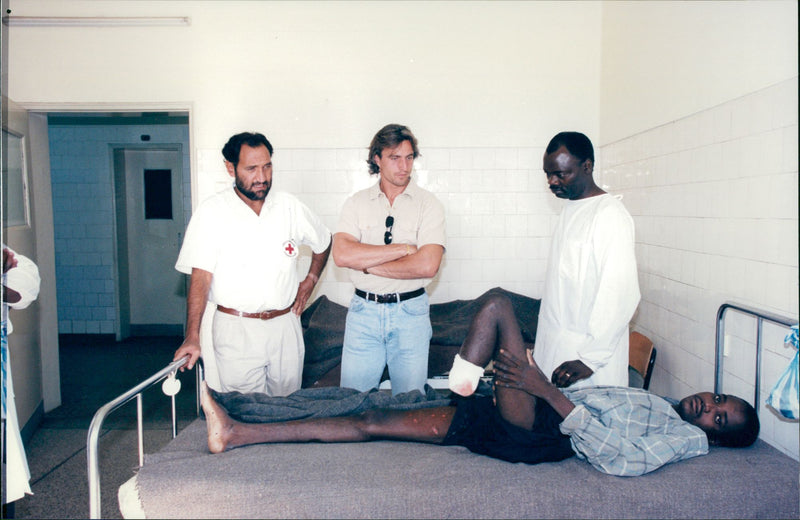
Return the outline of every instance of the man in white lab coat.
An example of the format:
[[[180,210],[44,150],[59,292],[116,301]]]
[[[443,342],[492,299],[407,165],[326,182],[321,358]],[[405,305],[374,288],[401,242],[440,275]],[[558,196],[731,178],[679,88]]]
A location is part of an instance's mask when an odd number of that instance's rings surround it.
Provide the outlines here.
[[[567,199],[553,235],[535,343],[534,360],[556,386],[576,388],[603,385],[628,386],[628,324],[638,304],[640,296],[634,246],[634,226],[632,218],[619,199],[607,193],[596,184],[593,177],[594,153],[590,140],[583,134],[576,132],[561,132],[550,141],[543,159],[543,167],[550,189],[558,198]]]

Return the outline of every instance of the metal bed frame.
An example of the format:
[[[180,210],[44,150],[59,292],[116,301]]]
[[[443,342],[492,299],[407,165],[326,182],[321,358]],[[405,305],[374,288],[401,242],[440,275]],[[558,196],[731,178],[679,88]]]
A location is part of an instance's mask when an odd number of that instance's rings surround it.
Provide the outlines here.
[[[163,380],[170,379],[174,380],[178,370],[188,361],[188,356],[171,363],[147,379],[101,407],[95,414],[90,424],[87,437],[87,467],[89,490],[89,518],[94,519],[101,518],[101,500],[98,451],[99,434],[106,416],[135,398],[137,403],[137,420],[139,467],[144,466],[142,399],[142,392],[150,388]],[[172,438],[177,437],[176,405],[175,400],[176,391],[170,395],[172,410]],[[198,359],[196,374],[196,384],[198,389],[203,378],[203,368],[202,361]],[[198,390],[196,400],[196,412],[200,416],[200,394]]]
[[[795,319],[791,319],[769,312],[726,301],[719,307],[717,314],[715,348],[715,369],[714,392],[720,393],[723,367],[724,341],[724,322],[726,311],[732,309],[755,318],[757,323],[755,384],[754,389],[754,406],[758,407],[760,400],[760,383],[763,321],[767,321],[782,326],[791,327],[799,322]]]

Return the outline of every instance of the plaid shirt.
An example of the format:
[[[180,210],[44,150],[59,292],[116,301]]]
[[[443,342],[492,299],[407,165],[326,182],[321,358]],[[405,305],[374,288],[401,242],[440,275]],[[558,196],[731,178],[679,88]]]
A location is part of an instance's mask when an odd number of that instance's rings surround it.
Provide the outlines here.
[[[640,389],[604,386],[573,390],[563,390],[565,394],[576,406],[560,425],[561,432],[570,436],[572,445],[579,458],[585,459],[600,471],[617,476],[635,476],[650,472],[666,464],[708,453],[708,438],[701,429],[682,420],[667,400]]]

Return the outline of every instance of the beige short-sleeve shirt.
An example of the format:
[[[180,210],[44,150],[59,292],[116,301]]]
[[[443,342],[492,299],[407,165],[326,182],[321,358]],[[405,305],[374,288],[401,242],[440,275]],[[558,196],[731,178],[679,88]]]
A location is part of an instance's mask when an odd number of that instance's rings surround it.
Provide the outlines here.
[[[336,231],[350,234],[363,244],[384,245],[384,238],[386,217],[390,215],[395,218],[392,230],[393,239],[392,243],[411,244],[418,248],[430,244],[446,245],[446,236],[444,208],[440,201],[431,193],[419,187],[413,180],[397,198],[392,206],[379,187],[379,182],[369,188],[359,191],[347,199],[343,207]],[[387,278],[350,269],[349,274],[351,281],[357,289],[379,294],[409,292],[426,286],[431,282],[431,278],[403,280]]]

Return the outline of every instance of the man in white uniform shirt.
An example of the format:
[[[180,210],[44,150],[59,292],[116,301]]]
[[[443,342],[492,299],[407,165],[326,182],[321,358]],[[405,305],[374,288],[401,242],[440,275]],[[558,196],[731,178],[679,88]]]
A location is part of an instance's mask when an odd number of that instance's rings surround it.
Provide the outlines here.
[[[259,392],[274,396],[288,395],[301,387],[304,356],[304,345],[299,317],[327,261],[331,243],[331,234],[318,217],[296,198],[288,193],[271,191],[273,147],[262,134],[245,132],[232,136],[222,150],[227,171],[235,180],[234,186],[205,200],[192,215],[175,269],[191,275],[187,306],[187,327],[185,340],[174,355],[176,360],[188,354],[190,358],[185,367],[191,369],[201,354],[200,327],[207,300],[217,305],[212,327],[213,349],[221,391]],[[304,244],[310,246],[313,252],[309,271],[305,279],[298,283],[297,269],[298,247]]]
[[[553,235],[535,342],[534,359],[541,369],[558,386],[576,388],[601,385],[628,386],[628,324],[638,304],[640,297],[634,248],[634,226],[632,218],[620,201],[597,186],[593,178],[594,154],[591,141],[579,132],[561,132],[551,140],[544,155],[543,166],[550,189],[558,198],[567,199]]]

